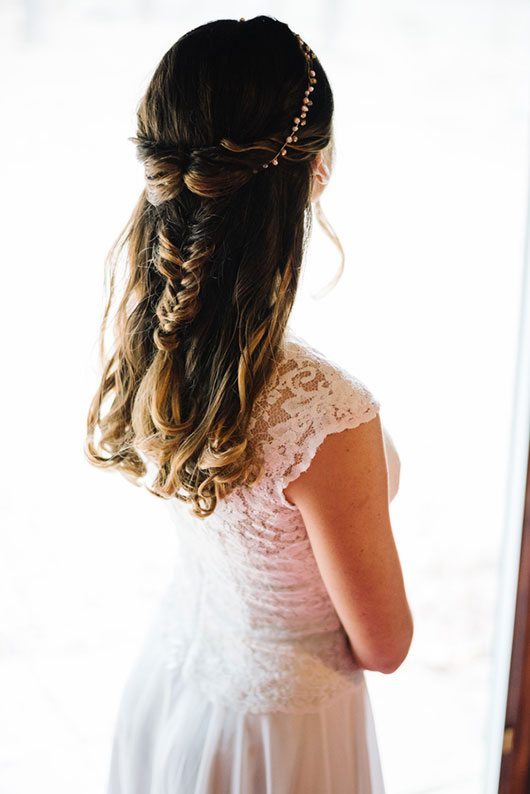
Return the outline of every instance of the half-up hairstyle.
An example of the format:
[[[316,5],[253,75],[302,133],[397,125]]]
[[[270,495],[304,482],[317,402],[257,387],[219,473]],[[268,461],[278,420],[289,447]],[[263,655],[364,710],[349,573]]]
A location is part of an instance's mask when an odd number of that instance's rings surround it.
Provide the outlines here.
[[[100,332],[101,382],[88,411],[86,454],[93,465],[117,469],[137,485],[153,463],[157,474],[148,490],[159,496],[191,502],[193,514],[203,517],[213,513],[217,502],[237,487],[254,483],[260,472],[247,431],[253,404],[272,372],[297,291],[302,260],[311,225],[312,161],[332,140],[333,97],[319,59],[312,64],[318,80],[309,117],[277,167],[261,168],[283,144],[307,84],[306,63],[295,33],[285,24],[264,15],[247,21],[217,20],[186,33],[163,56],[137,109],[136,157],[144,164],[146,184],[129,220],[106,257],[109,291]],[[118,261],[122,250],[127,250],[124,288],[113,318],[113,350],[105,352],[105,336],[115,297]]]

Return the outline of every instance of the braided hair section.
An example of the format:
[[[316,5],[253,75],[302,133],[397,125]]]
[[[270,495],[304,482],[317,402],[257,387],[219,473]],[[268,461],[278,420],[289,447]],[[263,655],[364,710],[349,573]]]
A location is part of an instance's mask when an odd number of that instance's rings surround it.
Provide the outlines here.
[[[204,247],[203,243],[192,242],[189,247],[187,256],[183,256],[177,247],[171,240],[163,220],[158,231],[158,242],[154,259],[154,264],[160,274],[165,280],[165,286],[156,308],[156,315],[160,324],[154,331],[154,342],[157,348],[168,352],[176,347],[179,332],[197,316],[200,308],[200,296],[205,270],[214,251],[214,246]]]

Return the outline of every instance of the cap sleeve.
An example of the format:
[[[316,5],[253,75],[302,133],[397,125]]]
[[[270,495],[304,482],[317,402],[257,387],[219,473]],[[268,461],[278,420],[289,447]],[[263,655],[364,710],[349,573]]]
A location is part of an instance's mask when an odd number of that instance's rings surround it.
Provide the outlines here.
[[[327,435],[357,426],[374,418],[380,410],[380,402],[362,381],[314,350],[298,348],[296,356],[292,358],[290,368],[283,376],[278,400],[269,414],[269,432],[272,439],[270,462],[270,474],[274,479],[273,486],[275,495],[284,507],[296,509],[284,496],[283,491],[286,486],[308,468],[317,450]]]

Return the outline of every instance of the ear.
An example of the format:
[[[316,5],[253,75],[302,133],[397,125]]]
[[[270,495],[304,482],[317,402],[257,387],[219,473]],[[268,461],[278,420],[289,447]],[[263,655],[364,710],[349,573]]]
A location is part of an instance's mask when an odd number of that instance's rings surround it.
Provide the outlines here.
[[[318,182],[322,185],[326,185],[329,181],[330,177],[330,169],[324,157],[322,149],[320,150],[313,161],[312,166],[313,173],[316,180]]]

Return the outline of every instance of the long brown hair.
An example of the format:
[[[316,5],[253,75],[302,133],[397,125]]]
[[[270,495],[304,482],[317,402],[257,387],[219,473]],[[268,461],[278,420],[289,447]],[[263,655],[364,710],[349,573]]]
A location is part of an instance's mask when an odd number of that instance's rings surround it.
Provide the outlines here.
[[[260,470],[252,456],[247,429],[254,401],[271,374],[295,298],[303,255],[311,224],[312,161],[332,140],[333,96],[320,60],[313,60],[317,80],[308,121],[277,167],[260,168],[282,147],[307,86],[306,62],[295,35],[286,24],[265,15],[245,21],[216,20],[187,32],[164,54],[137,109],[136,157],[143,162],[149,187],[143,190],[129,220],[107,255],[108,296],[100,331],[101,381],[88,411],[85,453],[93,465],[117,469],[137,485],[154,463],[156,475],[148,490],[159,496],[191,502],[193,514],[203,517],[213,513],[217,502],[237,486],[253,484]],[[126,280],[113,320],[113,350],[105,353],[105,336],[115,297],[119,257],[126,250]]]

